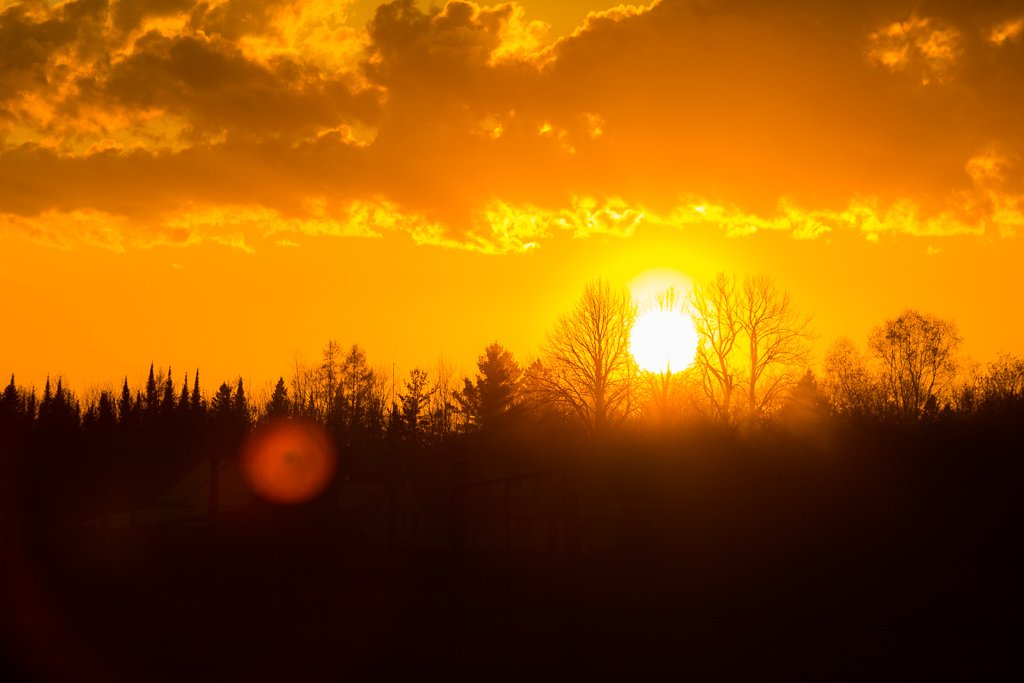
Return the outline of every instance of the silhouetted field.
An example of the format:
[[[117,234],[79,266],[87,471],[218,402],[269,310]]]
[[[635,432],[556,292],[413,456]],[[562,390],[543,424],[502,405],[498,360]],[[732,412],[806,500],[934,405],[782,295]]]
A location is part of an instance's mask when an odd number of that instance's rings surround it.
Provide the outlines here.
[[[494,437],[468,434],[436,449],[380,448],[343,452],[336,477],[324,493],[306,504],[280,507],[251,496],[218,512],[196,509],[162,519],[150,509],[200,457],[180,459],[181,468],[152,476],[147,496],[135,498],[135,520],[119,517],[101,494],[84,491],[56,514],[9,495],[4,522],[4,637],[9,663],[27,679],[71,681],[279,680],[629,676],[671,671],[703,678],[921,678],[951,674],[978,679],[1020,673],[1022,559],[1019,514],[1024,435],[1016,417],[997,420],[959,419],[900,426],[828,423],[800,433],[772,427],[748,435],[699,425],[654,437],[626,433],[597,443],[562,433]],[[31,483],[36,495],[69,490],[56,476]],[[6,475],[8,494],[28,491],[24,482]],[[226,464],[236,457],[237,439],[222,452]],[[228,465],[219,486],[232,488]],[[101,490],[103,477],[81,480]]]

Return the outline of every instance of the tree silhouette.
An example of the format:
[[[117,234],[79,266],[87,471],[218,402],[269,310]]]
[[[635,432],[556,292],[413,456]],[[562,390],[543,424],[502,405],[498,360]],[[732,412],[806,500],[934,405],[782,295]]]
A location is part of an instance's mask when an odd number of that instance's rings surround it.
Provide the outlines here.
[[[420,417],[426,407],[431,392],[428,388],[428,375],[426,371],[420,368],[415,368],[410,371],[409,377],[405,382],[405,392],[399,397],[401,402],[401,418],[406,433],[415,436],[420,432]]]
[[[627,419],[635,408],[634,383],[637,373],[636,364],[629,351],[630,332],[636,317],[636,306],[628,289],[613,287],[603,279],[588,283],[581,297],[570,312],[562,316],[547,337],[540,362],[531,366],[530,383],[534,394],[561,407],[564,412],[577,418],[592,436],[597,436]]]
[[[319,367],[319,385],[318,390],[314,395],[314,401],[319,404],[317,412],[324,416],[332,415],[336,411],[343,353],[337,341],[330,340],[322,353],[322,361]]]
[[[291,406],[289,401],[287,391],[283,377],[281,377],[276,384],[273,392],[265,407],[265,412],[267,419],[276,418],[287,417],[290,413]]]
[[[879,381],[873,375],[866,358],[849,339],[841,338],[833,343],[826,352],[824,360],[824,389],[830,405],[836,413],[864,418],[880,415],[884,406],[884,400],[881,394]]]
[[[202,396],[200,392],[199,375],[198,368],[195,373],[192,393],[191,398],[191,405],[193,413],[199,415],[203,413],[205,408]]]
[[[747,397],[747,417],[752,420],[761,420],[768,411],[779,404],[782,396],[800,380],[808,358],[809,319],[796,311],[788,293],[778,290],[773,280],[766,275],[746,277],[738,294],[738,323],[743,332],[749,365],[746,381]]]
[[[249,426],[251,419],[248,403],[244,389],[243,380],[240,376],[237,381],[236,387],[232,401],[232,412],[234,417],[241,426]]]
[[[382,432],[384,424],[385,402],[379,379],[374,371],[369,367],[365,353],[358,345],[353,345],[343,359],[339,369],[334,410],[329,419],[339,431],[347,433],[350,439],[357,433],[369,434]]]
[[[234,403],[231,387],[225,382],[220,385],[217,392],[212,399],[210,408],[212,416],[215,420],[222,421],[230,420],[233,413]]]
[[[131,393],[126,375],[124,380],[118,405],[118,417],[122,423],[126,423],[131,419],[133,406],[133,402]]]
[[[62,378],[58,377],[56,390],[51,390],[50,378],[47,378],[42,401],[39,408],[38,422],[37,427],[41,432],[59,435],[66,438],[68,434],[79,426],[81,415],[80,405],[71,392],[64,387]]]
[[[50,411],[53,399],[53,393],[51,388],[51,384],[49,376],[47,376],[45,382],[42,398],[39,409],[40,415],[48,415]]]
[[[169,367],[166,379],[164,383],[164,390],[161,405],[161,413],[165,418],[169,418],[174,414],[175,404],[175,395],[171,368]]]
[[[20,415],[21,409],[21,403],[18,390],[16,386],[13,372],[9,383],[6,387],[0,400],[0,410],[4,419],[12,420]]]
[[[178,401],[178,412],[186,416],[190,409],[190,398],[187,373],[184,374],[181,394]]]
[[[712,281],[695,284],[689,298],[694,326],[698,335],[698,346],[694,362],[700,373],[702,388],[716,418],[724,424],[731,424],[733,417],[733,395],[741,380],[741,360],[738,355],[742,323],[739,316],[738,289],[735,277],[719,272]]]
[[[908,309],[898,317],[887,321],[871,332],[869,346],[882,367],[882,380],[887,399],[899,416],[905,419],[919,418],[930,401],[939,399],[955,378],[956,370],[955,354],[962,340],[954,323]]]
[[[982,401],[990,407],[1007,407],[1024,402],[1024,359],[1010,354],[1002,354],[994,361],[989,364],[981,383],[982,395]]]
[[[154,372],[154,365],[151,363],[145,389],[145,414],[147,419],[151,419],[156,416],[159,410],[159,399],[158,386]]]
[[[499,343],[495,342],[486,347],[483,355],[479,357],[477,363],[478,371],[474,380],[463,378],[464,387],[455,397],[468,427],[472,429],[481,429],[490,430],[506,421],[508,417],[520,402],[522,370],[516,362],[512,354]]]

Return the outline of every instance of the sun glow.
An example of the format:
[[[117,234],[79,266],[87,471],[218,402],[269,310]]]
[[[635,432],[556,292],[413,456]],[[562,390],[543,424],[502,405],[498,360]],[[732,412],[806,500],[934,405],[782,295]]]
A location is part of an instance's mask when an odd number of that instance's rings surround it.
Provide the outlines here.
[[[640,367],[651,372],[669,372],[682,370],[693,363],[697,347],[697,333],[690,318],[679,310],[654,309],[640,314],[632,330],[630,342],[630,350]]]

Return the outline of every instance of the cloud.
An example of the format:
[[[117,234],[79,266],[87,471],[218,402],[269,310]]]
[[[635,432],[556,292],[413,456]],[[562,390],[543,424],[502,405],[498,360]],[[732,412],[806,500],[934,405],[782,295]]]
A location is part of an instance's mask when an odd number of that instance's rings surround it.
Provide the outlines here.
[[[808,8],[782,1],[721,0],[693,3],[668,0],[593,13],[570,35],[552,41],[543,21],[513,2],[487,6],[453,0],[430,12],[407,0],[382,4],[365,28],[349,25],[349,4],[321,0],[157,0],[72,0],[58,4],[15,2],[0,12],[0,223],[3,229],[53,246],[89,245],[115,249],[218,243],[245,249],[298,234],[339,237],[403,234],[417,243],[498,253],[530,250],[557,236],[627,238],[648,223],[716,221],[729,236],[772,230],[817,240],[843,229],[871,236],[971,234],[1011,238],[1024,228],[1022,174],[1020,20],[995,3],[894,5],[877,1]]]
[[[946,79],[955,66],[962,51],[962,37],[958,30],[933,19],[912,15],[905,20],[888,24],[869,35],[868,59],[895,71],[914,72],[925,86],[932,81]]]
[[[1024,32],[1024,17],[1016,17],[999,23],[992,28],[989,34],[988,38],[991,43],[998,46],[1011,41],[1017,41]]]

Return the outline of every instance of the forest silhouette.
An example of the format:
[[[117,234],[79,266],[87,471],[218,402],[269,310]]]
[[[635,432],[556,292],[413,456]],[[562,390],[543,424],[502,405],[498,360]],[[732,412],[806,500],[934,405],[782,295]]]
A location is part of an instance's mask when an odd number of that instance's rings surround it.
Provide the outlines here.
[[[553,326],[537,357],[522,363],[498,341],[483,349],[472,376],[457,378],[447,366],[414,369],[398,381],[374,367],[362,348],[329,341],[315,364],[302,364],[257,401],[240,378],[209,387],[200,373],[150,367],[146,384],[80,395],[55,376],[39,392],[11,378],[0,398],[3,632],[6,666],[27,680],[284,680],[644,675],[667,670],[702,678],[924,676],[957,671],[976,678],[1018,666],[1021,559],[1018,514],[1024,438],[1024,359],[1005,355],[984,367],[967,367],[957,355],[962,340],[954,323],[912,309],[879,324],[862,344],[840,339],[812,366],[812,322],[770,278],[722,275],[696,286],[685,300],[670,292],[656,303],[692,315],[699,342],[693,366],[675,371],[644,372],[629,353],[629,335],[639,309],[628,291],[596,279]],[[253,475],[258,458],[269,458],[269,474]],[[325,463],[315,476],[303,469],[312,459]],[[288,489],[293,475],[311,483]]]

